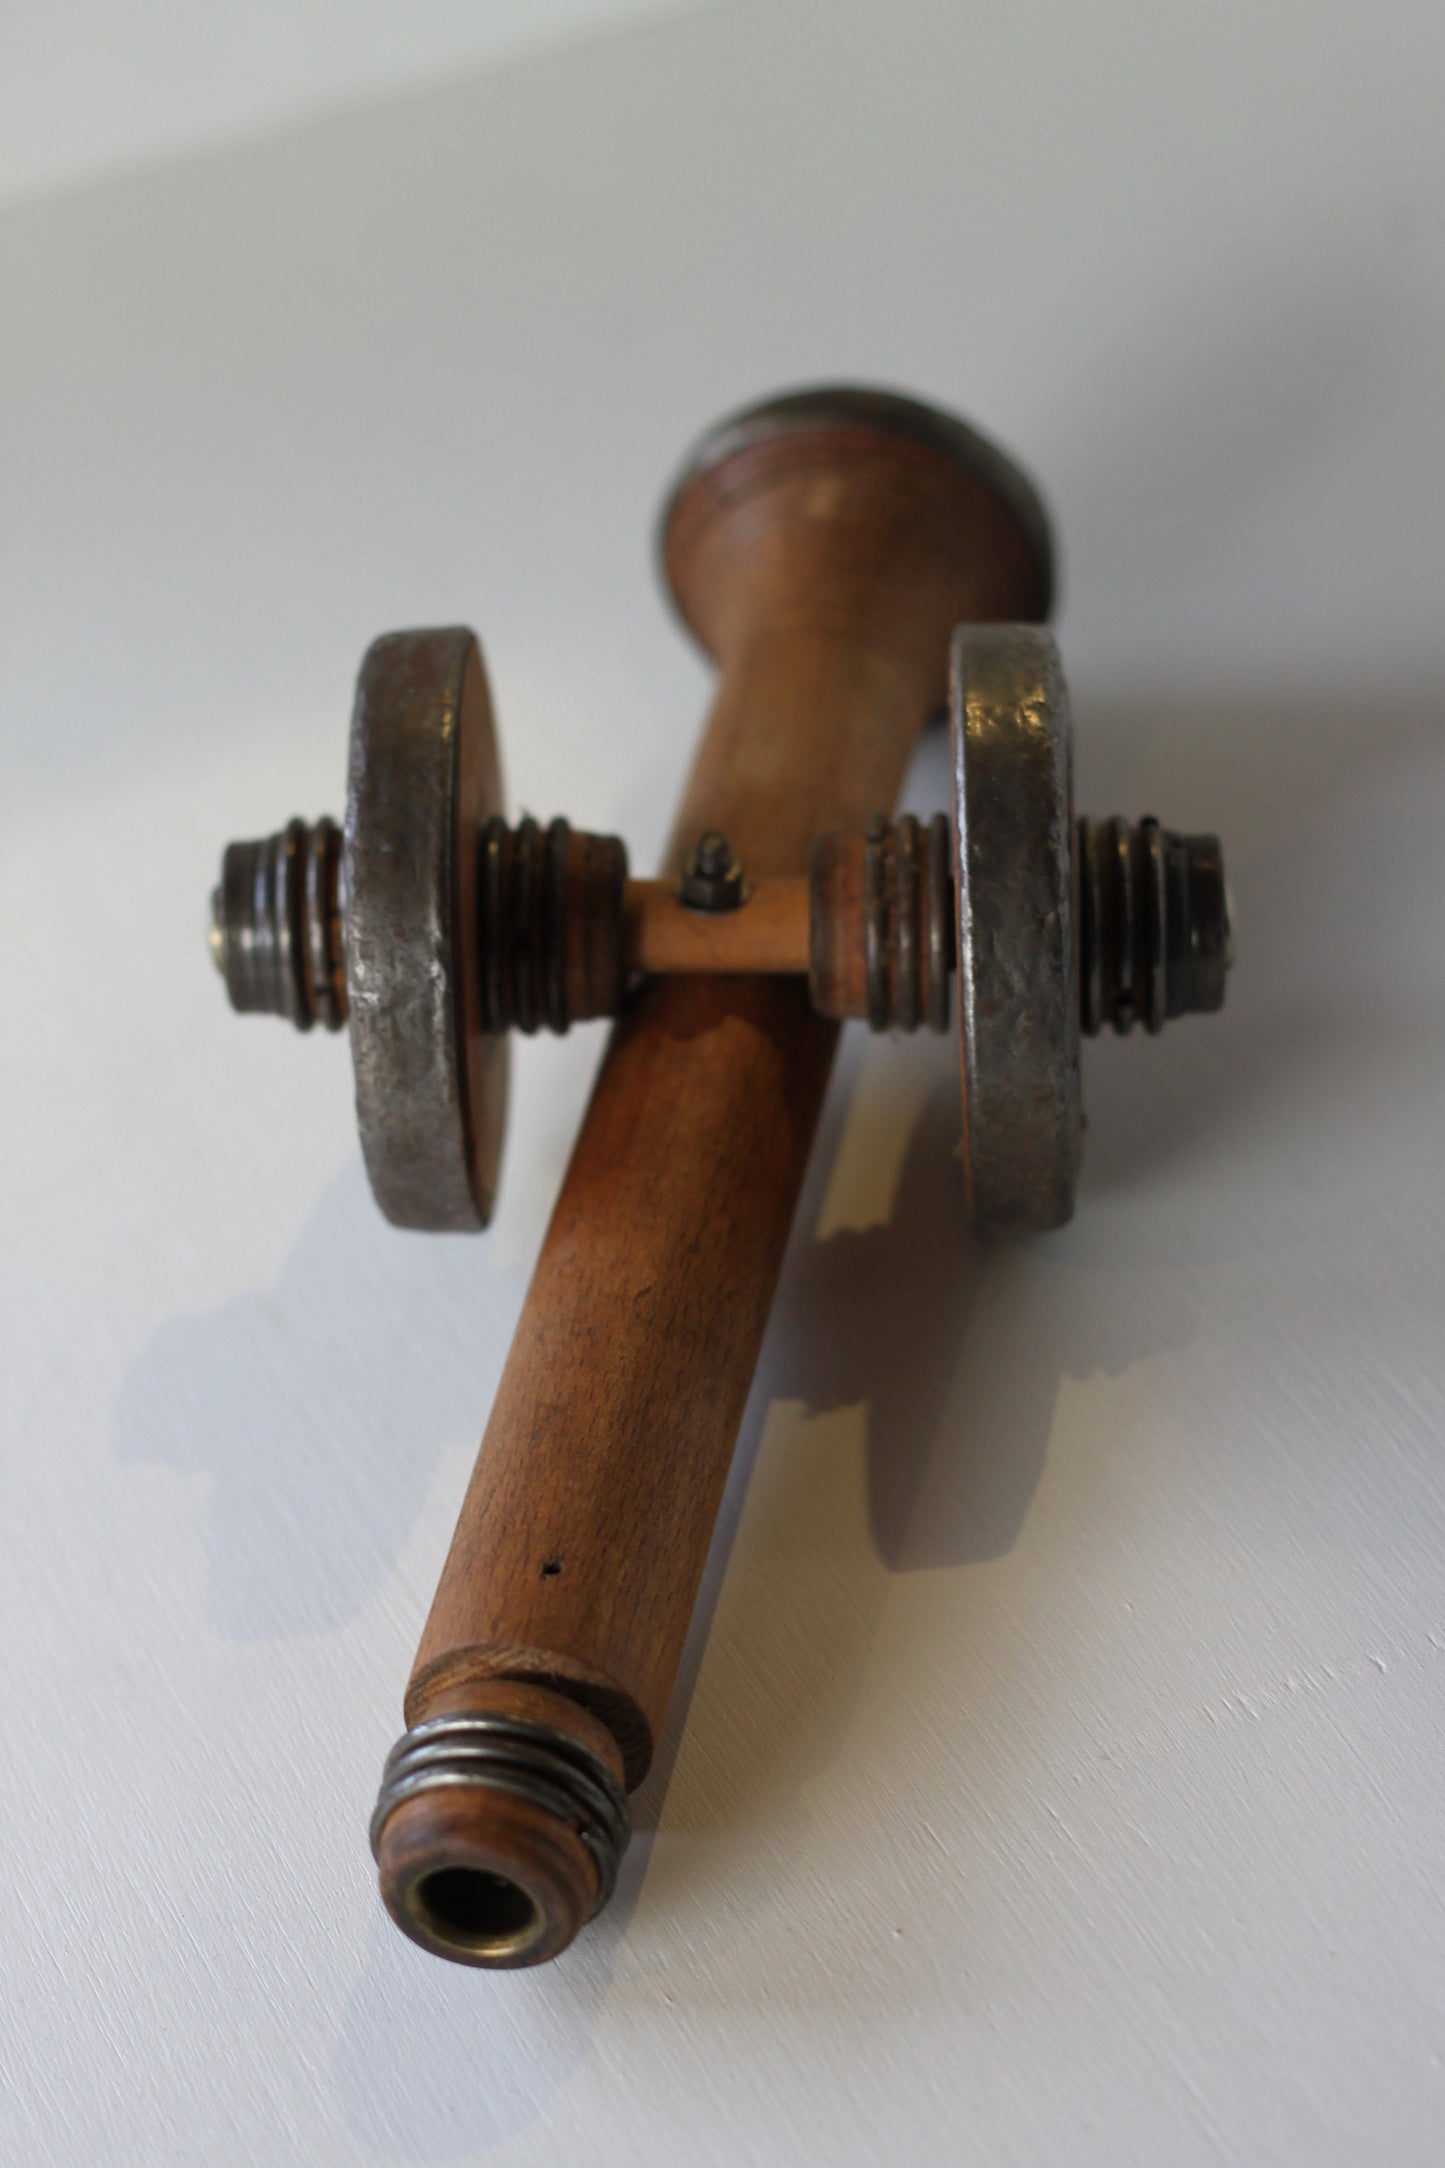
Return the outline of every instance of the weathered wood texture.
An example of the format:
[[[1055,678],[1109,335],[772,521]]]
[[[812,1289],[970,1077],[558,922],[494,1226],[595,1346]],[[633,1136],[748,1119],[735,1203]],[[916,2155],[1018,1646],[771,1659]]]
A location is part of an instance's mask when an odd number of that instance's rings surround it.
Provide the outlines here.
[[[805,982],[711,978],[651,982],[614,1032],[548,1230],[407,1692],[409,1723],[443,1706],[486,1707],[490,1681],[527,1680],[550,1687],[600,1718],[617,1742],[629,1787],[644,1776],[666,1710],[827,1080],[838,1027],[812,1013]],[[745,447],[693,477],[675,502],[665,538],[665,565],[682,612],[721,665],[721,683],[674,829],[668,870],[704,826],[723,827],[755,877],[803,875],[820,830],[858,827],[893,804],[916,732],[943,700],[948,634],[958,619],[1037,615],[1045,581],[1030,538],[991,487],[938,449],[878,426],[810,426]]]

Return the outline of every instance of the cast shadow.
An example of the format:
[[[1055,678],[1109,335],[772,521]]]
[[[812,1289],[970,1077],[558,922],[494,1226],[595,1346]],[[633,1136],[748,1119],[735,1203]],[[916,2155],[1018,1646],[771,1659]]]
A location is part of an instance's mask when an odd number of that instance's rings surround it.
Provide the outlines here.
[[[474,2159],[531,2128],[590,2049],[609,1987],[623,1920],[611,1921],[626,1893],[621,1885],[608,1913],[555,1963],[532,1970],[496,1973],[438,1962],[404,1939],[376,1905],[370,1924],[364,1968],[346,2000],[331,2071],[351,2129],[370,2154],[390,2161]],[[640,1872],[629,1857],[623,1872],[634,1889]]]
[[[477,1244],[408,1239],[380,1225],[358,1160],[324,1190],[273,1287],[208,1312],[169,1319],[154,1333],[125,1382],[114,1411],[115,1450],[120,1461],[159,1462],[207,1476],[207,1604],[216,1631],[237,1640],[321,1632],[354,1618],[379,1591],[416,1518],[445,1446],[476,1434],[479,1409],[500,1367],[524,1275],[492,1264]]]
[[[1219,832],[1232,893],[1236,959],[1222,1016],[1181,1020],[1151,1044],[1101,1039],[1085,1056],[1085,1102],[1090,1124],[1082,1204],[1200,1181],[1242,1149],[1286,1141],[1300,1099],[1359,1089],[1362,1072],[1384,1073],[1416,1045],[1412,1027],[1376,989],[1377,943],[1387,938],[1395,963],[1414,946],[1427,973],[1434,944],[1437,809],[1445,782],[1445,696],[1436,684],[1381,679],[1317,692],[1229,688],[1145,700],[1137,693],[1091,695],[1079,729],[1081,801],[1091,811],[1154,810],[1169,824]],[[1178,1254],[1168,1214],[1144,1232],[1156,1257]],[[1434,1019],[1422,1010],[1419,1032],[1428,1038]]]
[[[1029,1363],[1014,1363],[1007,1291],[1021,1280],[1013,1245],[979,1241],[966,1223],[957,1153],[960,1118],[957,1067],[951,1040],[935,1048],[910,1049],[913,1063],[938,1072],[909,1128],[895,1197],[888,1218],[861,1228],[844,1226],[800,1246],[782,1288],[775,1325],[774,1393],[815,1415],[853,1406],[865,1409],[868,1517],[874,1549],[890,1570],[999,1557],[1012,1547],[1041,1475],[1064,1350],[1052,1334]],[[886,1099],[875,1111],[867,1152],[897,1150],[896,1128],[909,1115]],[[950,1410],[987,1411],[960,1435]],[[928,1528],[917,1526],[917,1509],[925,1489],[932,1495]]]
[[[1193,1326],[1187,1275],[1168,1270],[1188,1244],[1176,1183],[1283,1118],[1303,1081],[1318,1090],[1374,1024],[1318,967],[1321,943],[1346,950],[1362,894],[1406,924],[1421,858],[1370,821],[1371,791],[1414,777],[1421,825],[1438,802],[1442,742],[1433,701],[1374,695],[1368,731],[1356,702],[1279,698],[1112,703],[1094,741],[1116,785],[1100,804],[1143,808],[1157,769],[1180,775],[1158,807],[1166,819],[1221,829],[1235,882],[1241,960],[1224,1017],[1087,1055],[1090,1127],[1080,1219],[1056,1236],[981,1245],[965,1230],[955,1160],[959,1083],[951,1038],[873,1048],[853,1034],[824,1121],[675,1693],[651,1775],[634,1800],[638,1832],[611,1909],[558,1967],[498,1980],[431,1963],[376,1914],[336,2047],[336,2077],[357,2137],[388,2159],[465,2156],[534,2125],[590,2049],[611,1987],[689,1722],[718,1720],[693,1702],[758,1445],[779,1402],[816,1414],[862,1411],[868,1542],[889,1573],[965,1566],[1006,1555],[1022,1528],[1051,1451],[1090,1451],[1096,1441],[1057,1433],[1059,1386],[1184,1344]],[[353,1616],[379,1588],[447,1445],[475,1434],[479,1405],[501,1363],[524,1275],[512,1272],[504,1299],[480,1246],[403,1242],[379,1228],[357,1164],[326,1190],[273,1290],[161,1328],[130,1376],[116,1412],[117,1453],[204,1471],[214,1484],[207,1534],[212,1614],[235,1635],[313,1632]],[[784,1876],[808,1782],[839,1748],[875,1639],[878,1593],[852,1589],[843,1537],[822,1571],[728,1617],[722,1687],[747,1674],[747,1739],[706,1803],[673,1801],[667,1826],[687,1840],[657,1886],[700,1903],[751,1884],[760,1827],[779,1835]],[[850,1154],[900,1165],[887,1215],[867,1225],[817,1226],[849,1215],[848,1183],[838,1175],[846,1123]],[[298,1346],[318,1389],[295,1401]],[[866,1061],[870,1088],[850,1118],[849,1089]],[[786,1494],[790,1515],[817,1497],[816,1480]],[[336,1257],[352,1257],[342,1301]],[[928,753],[924,801],[939,796]],[[800,1706],[798,1676],[818,1685]]]
[[[1050,1236],[980,1243],[965,1226],[956,1157],[959,1085],[953,1043],[925,1037],[872,1050],[855,1034],[845,1051],[787,1261],[704,1586],[654,1767],[636,1802],[641,1822],[721,1849],[743,1821],[786,1822],[843,1740],[877,1626],[855,1534],[818,1472],[770,1473],[769,1517],[745,1601],[717,1607],[759,1441],[778,1404],[796,1403],[808,1418],[853,1409],[864,1421],[868,1542],[887,1572],[958,1568],[1005,1556],[1017,1542],[1051,1452],[1096,1452],[1104,1442],[1087,1423],[1058,1430],[1060,1386],[1127,1370],[1189,1343],[1200,1271],[1254,1233],[1212,1208],[1210,1174],[1238,1155],[1288,1149],[1302,1095],[1356,1090],[1363,1065],[1417,1057],[1423,1047],[1368,1001],[1369,948],[1383,918],[1425,939],[1434,811],[1445,783],[1445,704],[1427,691],[1374,686],[1368,699],[1339,687],[1330,700],[1268,688],[1160,702],[1106,697],[1092,730],[1102,809],[1152,810],[1160,774],[1179,775],[1156,809],[1178,825],[1220,830],[1232,874],[1241,960],[1222,1017],[1182,1019],[1159,1040],[1106,1038],[1085,1049],[1086,1145],[1077,1219]],[[847,1167],[875,1159],[902,1167],[886,1217],[851,1227]],[[941,747],[920,753],[910,798],[928,808],[946,788]],[[786,1423],[781,1448],[790,1460],[816,1452],[808,1430]],[[865,1061],[868,1087],[856,1100],[846,1156],[839,1152],[848,1093]],[[657,1865],[669,1883],[712,1873],[693,1845],[691,1864]],[[687,1782],[674,1787],[680,1745],[692,1730]],[[824,1522],[825,1562],[805,1555],[820,1533],[809,1514]],[[826,1200],[835,1232],[817,1235]],[[851,1458],[836,1479],[857,1484]]]

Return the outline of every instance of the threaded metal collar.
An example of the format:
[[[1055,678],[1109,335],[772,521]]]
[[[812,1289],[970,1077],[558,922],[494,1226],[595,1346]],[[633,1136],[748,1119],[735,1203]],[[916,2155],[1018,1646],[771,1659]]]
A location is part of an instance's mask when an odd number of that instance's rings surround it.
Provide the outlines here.
[[[438,1789],[465,1788],[499,1791],[524,1799],[573,1828],[598,1866],[598,1889],[590,1917],[602,1909],[612,1895],[619,1863],[631,1835],[631,1817],[625,1791],[602,1760],[585,1745],[558,1729],[535,1720],[495,1714],[450,1714],[427,1719],[407,1731],[389,1753],[369,1831],[373,1856],[379,1856],[382,1831],[393,1810],[407,1799]]]

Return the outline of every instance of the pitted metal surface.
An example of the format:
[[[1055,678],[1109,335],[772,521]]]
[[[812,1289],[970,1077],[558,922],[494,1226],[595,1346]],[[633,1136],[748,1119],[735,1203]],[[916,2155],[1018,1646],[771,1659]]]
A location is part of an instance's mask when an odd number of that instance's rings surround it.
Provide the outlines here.
[[[979,1227],[1037,1230],[1059,1225],[1072,1215],[1080,1149],[1079,998],[1071,857],[1073,835],[1071,733],[1067,697],[1055,641],[1046,630],[1032,625],[960,626],[952,650],[951,717],[955,810],[958,993],[964,1084],[963,1156],[969,1212]]]
[[[465,627],[389,634],[374,642],[361,665],[351,731],[343,870],[347,895],[345,952],[358,1122],[370,1186],[385,1216],[398,1226],[445,1231],[471,1231],[486,1225],[492,1209],[506,1109],[507,1041],[482,1033],[477,864],[483,825],[501,810],[501,778],[489,694],[478,643]]]

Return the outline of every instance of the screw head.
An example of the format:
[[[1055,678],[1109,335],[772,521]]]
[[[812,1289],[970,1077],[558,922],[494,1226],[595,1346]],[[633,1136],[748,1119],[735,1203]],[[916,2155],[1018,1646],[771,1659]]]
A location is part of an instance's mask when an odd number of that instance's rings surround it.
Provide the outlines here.
[[[734,854],[725,834],[719,829],[704,830],[684,861],[677,892],[678,900],[687,908],[700,912],[719,913],[736,909],[746,900],[749,892],[741,859]]]

